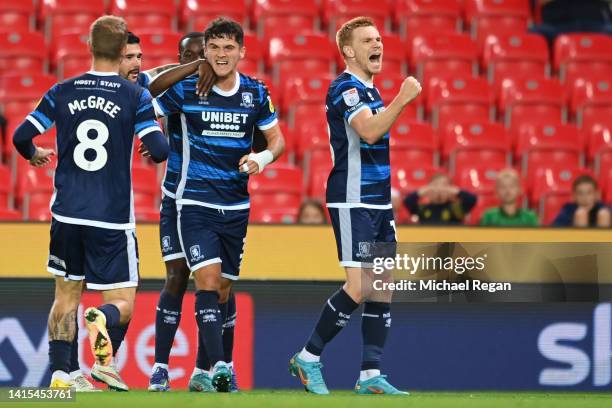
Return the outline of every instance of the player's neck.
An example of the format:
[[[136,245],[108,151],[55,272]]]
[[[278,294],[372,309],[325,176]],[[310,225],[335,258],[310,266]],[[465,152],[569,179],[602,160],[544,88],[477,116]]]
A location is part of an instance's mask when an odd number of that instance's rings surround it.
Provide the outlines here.
[[[370,85],[373,84],[373,75],[369,73],[367,73],[363,70],[357,66],[353,66],[352,64],[347,64],[346,71],[347,71],[354,76],[355,76],[363,82]]]
[[[238,80],[238,76],[236,71],[234,71],[225,77],[218,79],[215,84],[216,87],[223,91],[228,92],[232,91],[236,85],[236,81]]]
[[[92,70],[98,72],[110,72],[119,73],[119,61],[112,61],[104,59],[94,59],[92,63]]]

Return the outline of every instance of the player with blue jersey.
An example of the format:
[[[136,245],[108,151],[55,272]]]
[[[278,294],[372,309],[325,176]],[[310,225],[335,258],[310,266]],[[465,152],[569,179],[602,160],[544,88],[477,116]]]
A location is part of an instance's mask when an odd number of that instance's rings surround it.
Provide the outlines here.
[[[196,319],[211,367],[210,373],[201,373],[210,376],[212,384],[217,391],[226,392],[231,388],[231,367],[227,365],[222,339],[222,326],[226,320],[228,300],[232,282],[238,279],[249,215],[249,197],[247,187],[249,175],[258,174],[281,154],[284,148],[284,140],[278,124],[277,115],[266,89],[259,81],[237,72],[237,64],[245,55],[243,30],[238,23],[225,19],[215,19],[205,31],[205,54],[217,77],[215,85],[207,97],[196,94],[197,76],[193,75],[177,83],[153,102],[158,115],[163,116],[177,112],[181,114],[183,150],[181,170],[175,196],[178,212],[179,238],[196,285]],[[268,148],[260,153],[251,153],[255,128],[262,129]],[[167,368],[158,365],[158,370],[167,376]]]
[[[396,243],[396,237],[391,202],[391,177],[389,155],[389,130],[406,105],[419,95],[421,88],[417,80],[411,77],[404,81],[399,92],[386,109],[372,79],[382,68],[383,46],[379,32],[370,18],[359,17],[345,23],[337,32],[336,41],[347,68],[330,86],[326,100],[326,109],[333,163],[333,167],[327,182],[326,201],[334,230],[340,264],[346,269],[346,284],[327,300],[320,317],[305,347],[291,358],[289,368],[292,375],[299,376],[306,390],[316,394],[329,394],[321,370],[320,356],[326,344],[331,341],[348,322],[353,311],[363,302],[362,325],[363,350],[360,376],[354,389],[359,394],[405,394],[388,383],[385,376],[380,374],[380,363],[387,334],[391,324],[390,302],[392,293],[375,291],[368,283],[371,278],[371,254],[368,249],[370,243]]]
[[[18,152],[37,168],[48,164],[54,151],[34,146],[31,139],[56,125],[58,163],[54,179],[54,192],[51,202],[52,217],[50,251],[47,270],[56,276],[56,297],[49,316],[49,353],[53,387],[69,387],[70,355],[76,330],[76,315],[84,280],[88,288],[101,291],[105,304],[85,310],[85,319],[95,360],[91,376],[115,389],[124,391],[128,389],[113,364],[110,329],[127,323],[131,318],[138,279],[138,261],[131,177],[131,164],[134,133],[146,145],[154,161],[161,162],[168,157],[168,145],[156,121],[149,92],[118,76],[119,64],[127,41],[127,26],[121,18],[105,15],[91,25],[89,45],[93,56],[92,70],[82,75],[54,85],[43,97],[37,107],[16,130],[13,140]]]

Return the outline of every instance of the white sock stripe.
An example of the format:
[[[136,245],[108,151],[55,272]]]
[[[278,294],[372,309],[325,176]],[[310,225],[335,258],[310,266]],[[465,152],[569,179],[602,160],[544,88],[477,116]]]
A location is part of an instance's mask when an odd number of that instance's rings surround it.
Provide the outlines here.
[[[330,308],[335,312],[336,311],[336,307],[335,309],[328,298],[327,302]]]
[[[379,315],[364,313],[362,313],[362,317],[372,317],[377,318],[381,317]]]

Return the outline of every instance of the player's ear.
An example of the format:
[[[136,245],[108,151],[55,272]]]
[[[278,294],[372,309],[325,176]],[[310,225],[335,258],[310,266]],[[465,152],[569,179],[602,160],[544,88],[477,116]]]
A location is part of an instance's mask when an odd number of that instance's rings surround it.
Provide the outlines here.
[[[243,45],[240,49],[240,59],[244,59],[246,54],[246,47],[244,46]]]
[[[355,57],[355,53],[353,48],[350,46],[347,45],[343,47],[343,51],[344,55],[348,58],[353,58]]]

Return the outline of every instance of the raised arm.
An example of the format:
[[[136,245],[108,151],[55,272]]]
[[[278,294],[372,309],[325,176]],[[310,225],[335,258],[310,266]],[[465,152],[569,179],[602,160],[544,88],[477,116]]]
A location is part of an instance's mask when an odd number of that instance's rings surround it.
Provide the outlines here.
[[[176,83],[197,72],[201,75],[198,82],[197,91],[198,95],[207,95],[216,80],[216,76],[210,64],[205,59],[200,59],[187,64],[178,65],[172,68],[163,71],[153,78],[149,86],[149,90],[154,97],[158,96]]]

